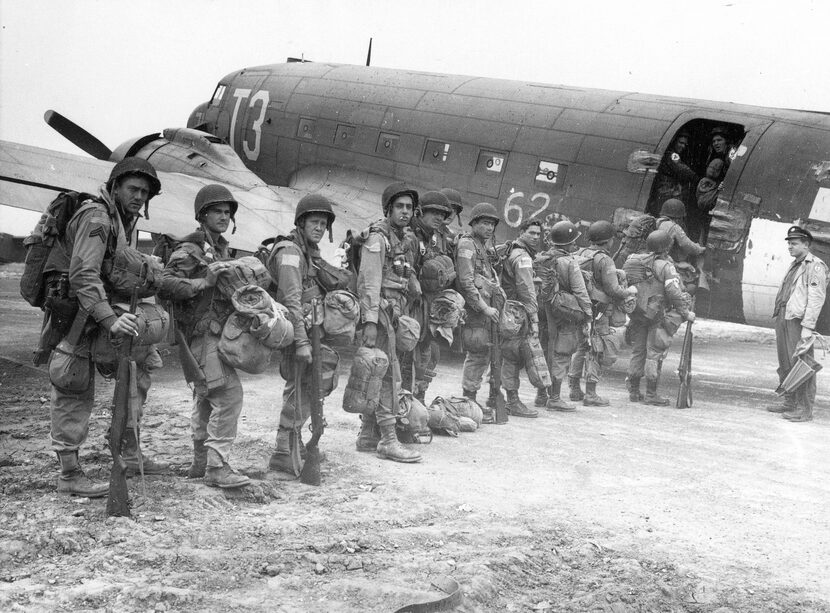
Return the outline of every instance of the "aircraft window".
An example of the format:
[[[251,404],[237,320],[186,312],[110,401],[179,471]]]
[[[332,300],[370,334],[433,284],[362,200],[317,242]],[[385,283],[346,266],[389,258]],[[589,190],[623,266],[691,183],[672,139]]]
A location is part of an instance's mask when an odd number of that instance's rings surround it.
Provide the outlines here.
[[[226,89],[226,85],[219,84],[216,88],[212,97],[210,104],[215,106],[219,105],[224,96]]]
[[[400,136],[393,134],[381,132],[379,136],[375,152],[393,158],[396,152]]]
[[[560,166],[558,163],[541,160],[538,165],[535,180],[538,182],[553,184],[559,183],[560,173]]]
[[[450,148],[450,144],[442,141],[432,140],[428,140],[425,149],[423,157],[424,162],[432,164],[441,164],[447,161]]]
[[[297,135],[299,137],[309,139],[314,139],[315,135],[316,127],[316,121],[313,119],[301,117],[299,121]]]
[[[482,150],[480,153],[476,167],[476,172],[498,173],[502,172],[506,158],[506,154],[497,152]]]
[[[351,147],[354,140],[355,127],[350,125],[340,124],[337,127],[334,138],[334,144],[342,147],[349,148]]]

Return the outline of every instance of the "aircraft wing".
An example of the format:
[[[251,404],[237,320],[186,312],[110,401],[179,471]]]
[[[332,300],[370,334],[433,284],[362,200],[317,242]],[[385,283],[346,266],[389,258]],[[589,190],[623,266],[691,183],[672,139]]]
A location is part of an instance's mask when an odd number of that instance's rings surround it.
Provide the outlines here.
[[[60,191],[74,190],[97,193],[98,188],[108,177],[114,163],[5,141],[0,141],[0,205],[41,212]],[[231,246],[244,251],[254,251],[263,239],[288,232],[292,228],[296,203],[305,193],[292,188],[260,186],[247,191],[231,185],[226,185],[240,204],[236,216],[237,230],[235,234],[226,234]],[[150,202],[149,219],[142,218],[138,224],[138,230],[183,236],[194,230],[193,203],[196,193],[205,185],[220,182],[206,178],[177,173],[158,172],[163,191]]]

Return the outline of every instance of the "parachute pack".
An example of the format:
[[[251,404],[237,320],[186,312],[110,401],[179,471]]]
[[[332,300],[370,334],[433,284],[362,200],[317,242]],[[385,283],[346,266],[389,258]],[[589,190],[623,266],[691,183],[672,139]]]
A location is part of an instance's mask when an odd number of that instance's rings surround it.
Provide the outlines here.
[[[657,229],[657,219],[653,216],[646,213],[633,218],[623,232],[620,246],[614,258],[619,264],[619,258],[626,257],[633,253],[640,253],[646,251],[646,240],[649,234]]]
[[[649,253],[631,254],[627,259],[623,268],[629,284],[637,287],[638,291],[633,312],[648,320],[654,320],[662,313],[663,295],[663,287],[656,279],[654,270],[655,254]]]
[[[31,233],[23,242],[27,252],[20,284],[21,296],[31,305],[39,308],[44,306],[49,273],[53,272],[58,273],[68,271],[69,259],[61,244],[69,221],[84,205],[85,201],[97,199],[93,195],[82,192],[69,191],[61,193],[50,203]]]

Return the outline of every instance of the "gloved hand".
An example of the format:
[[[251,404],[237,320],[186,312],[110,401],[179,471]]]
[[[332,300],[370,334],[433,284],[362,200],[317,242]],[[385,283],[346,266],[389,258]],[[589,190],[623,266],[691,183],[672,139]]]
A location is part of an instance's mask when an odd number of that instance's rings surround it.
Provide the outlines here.
[[[295,353],[295,357],[297,360],[306,364],[311,364],[312,360],[312,350],[310,345],[303,345],[296,348]]]
[[[370,322],[364,325],[362,332],[362,346],[370,348],[374,348],[376,346],[377,334],[377,324]]]

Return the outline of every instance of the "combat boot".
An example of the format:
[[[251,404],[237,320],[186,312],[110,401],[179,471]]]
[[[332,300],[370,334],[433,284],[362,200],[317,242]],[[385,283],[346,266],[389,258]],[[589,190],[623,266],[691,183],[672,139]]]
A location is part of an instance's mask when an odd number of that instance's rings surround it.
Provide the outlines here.
[[[791,412],[787,412],[782,414],[783,418],[791,422],[805,422],[813,420],[812,408],[805,407],[801,410],[795,410]]]
[[[538,417],[538,411],[534,409],[530,409],[519,399],[517,390],[506,390],[507,399],[506,406],[508,413],[513,416],[519,417],[534,418]]]
[[[420,453],[409,449],[399,442],[397,436],[395,422],[381,426],[380,425],[381,437],[376,449],[377,455],[382,458],[404,463],[413,463],[421,461],[422,457]]]
[[[205,476],[207,457],[207,451],[204,440],[193,440],[194,453],[192,462],[188,470],[187,478],[191,479],[202,478]]]
[[[577,408],[561,398],[561,388],[562,382],[561,380],[553,379],[551,388],[550,397],[546,406],[546,410],[550,411],[569,412],[575,411]]]
[[[294,466],[291,456],[291,447],[293,435],[293,430],[280,426],[277,433],[276,440],[276,449],[269,459],[268,470],[273,471],[277,471],[295,475]]]
[[[231,468],[227,462],[223,462],[221,467],[208,466],[205,473],[204,482],[208,486],[226,489],[236,488],[245,486],[249,484],[250,480],[247,476],[239,474]]]
[[[578,377],[573,377],[569,376],[569,399],[573,401],[580,401],[585,398],[585,394],[581,388],[580,381],[581,379]],[[587,387],[587,381],[586,384]]]
[[[463,389],[462,392],[463,397],[476,401],[476,397],[477,393],[475,390],[471,390]],[[488,402],[489,404],[489,399]]]
[[[91,498],[103,497],[109,493],[109,484],[95,481],[86,476],[78,461],[78,450],[62,451],[57,453],[61,468],[61,473],[57,483],[57,489],[58,493]]]
[[[773,413],[785,413],[792,412],[796,411],[796,403],[795,399],[792,395],[788,394],[784,398],[784,402],[780,404],[769,405],[766,410]]]
[[[168,463],[157,462],[147,455],[141,454],[141,462],[139,462],[139,444],[136,435],[136,430],[131,427],[126,427],[124,439],[124,445],[122,449],[121,456],[126,465],[126,476],[131,477],[141,474],[143,469],[143,475],[156,475],[168,473],[170,468]]]
[[[643,401],[644,397],[640,390],[640,384],[641,378],[630,376],[626,378],[626,387],[629,394],[629,400],[632,402],[639,402]]]
[[[597,406],[595,407],[609,406],[610,403],[608,399],[607,399],[596,394],[596,382],[586,382],[586,391],[584,395],[583,402],[583,406]]]
[[[539,387],[534,401],[534,405],[538,407],[543,407],[547,404],[548,396],[548,389],[545,387]]]
[[[646,386],[646,393],[643,402],[648,405],[659,406],[666,406],[670,403],[669,399],[662,397],[657,394],[658,380],[647,379]]]
[[[365,413],[360,415],[361,421],[361,427],[356,442],[356,450],[359,452],[368,452],[373,453],[377,451],[378,444],[380,441],[380,434],[374,414],[367,414]]]

